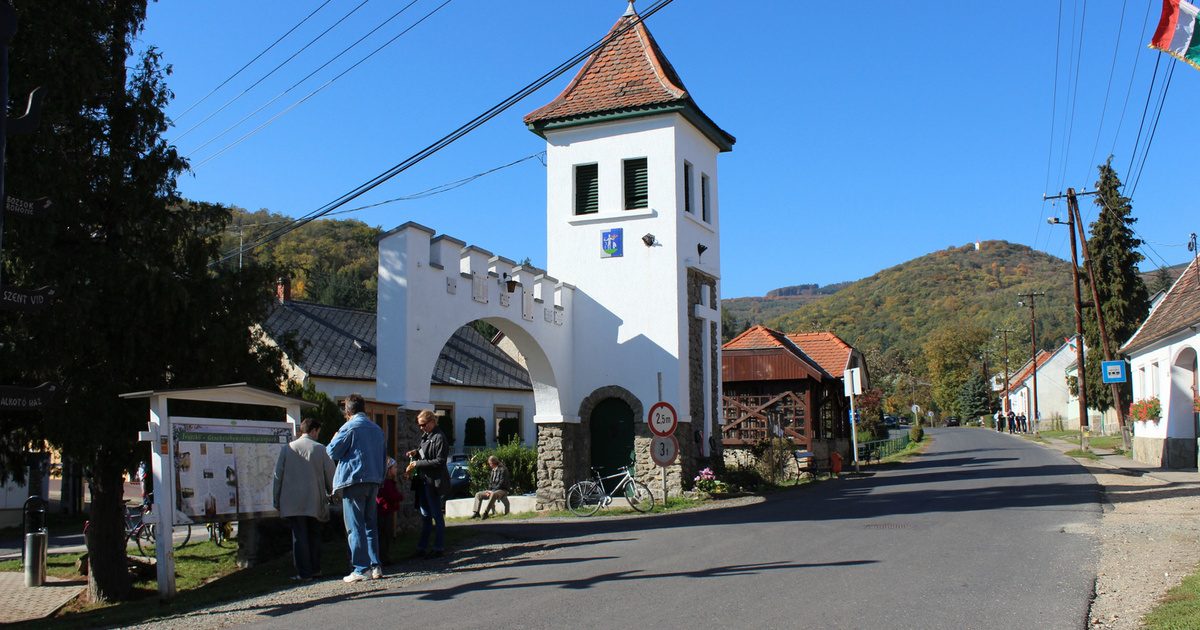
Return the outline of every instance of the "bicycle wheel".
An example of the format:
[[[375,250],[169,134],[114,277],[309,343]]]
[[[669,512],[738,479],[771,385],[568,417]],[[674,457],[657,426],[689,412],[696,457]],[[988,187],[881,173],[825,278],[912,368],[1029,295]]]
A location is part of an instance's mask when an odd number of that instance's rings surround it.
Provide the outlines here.
[[[181,540],[177,541],[174,546],[175,549],[180,549],[185,546],[189,542],[191,534],[191,524],[182,526],[184,534]],[[173,529],[173,535],[178,530],[178,526]]]
[[[130,534],[130,537],[135,539],[138,550],[141,555],[147,557],[155,555],[155,526],[152,524],[142,524],[134,529]]]
[[[574,514],[578,516],[589,516],[594,514],[598,511],[603,499],[603,492],[599,485],[591,481],[582,481],[573,485],[567,493],[567,507]]]
[[[655,502],[653,495],[646,485],[638,481],[631,479],[624,489],[624,495],[630,506],[638,512],[647,512],[653,509]]]

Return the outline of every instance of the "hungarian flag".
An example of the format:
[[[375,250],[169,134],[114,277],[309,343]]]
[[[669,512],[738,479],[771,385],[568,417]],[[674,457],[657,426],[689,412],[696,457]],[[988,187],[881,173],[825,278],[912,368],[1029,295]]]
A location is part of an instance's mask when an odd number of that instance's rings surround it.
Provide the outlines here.
[[[1200,9],[1184,0],[1164,0],[1162,14],[1150,47],[1164,52],[1200,70],[1200,28],[1197,28],[1197,20],[1200,15]]]

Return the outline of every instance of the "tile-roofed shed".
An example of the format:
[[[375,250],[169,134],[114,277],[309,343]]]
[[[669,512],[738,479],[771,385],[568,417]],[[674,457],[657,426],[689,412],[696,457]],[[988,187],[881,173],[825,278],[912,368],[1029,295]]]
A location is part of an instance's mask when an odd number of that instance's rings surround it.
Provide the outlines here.
[[[727,381],[754,380],[787,380],[805,378],[821,379],[831,377],[827,372],[784,334],[757,324],[722,346],[722,365],[723,379]]]
[[[612,119],[677,111],[691,122],[722,151],[730,150],[736,139],[719,127],[698,108],[678,74],[662,52],[642,20],[630,6],[604,38],[608,41],[592,54],[569,84],[554,100],[526,115],[523,121],[536,133],[543,135],[545,130]]]
[[[811,333],[793,333],[786,335],[819,364],[827,372],[837,377],[841,377],[842,373],[849,367],[850,358],[853,348],[836,335],[830,332],[813,332]]]
[[[1164,339],[1188,327],[1200,324],[1200,258],[1195,258],[1188,266],[1167,293],[1153,309],[1147,318],[1120,351],[1126,354]]]

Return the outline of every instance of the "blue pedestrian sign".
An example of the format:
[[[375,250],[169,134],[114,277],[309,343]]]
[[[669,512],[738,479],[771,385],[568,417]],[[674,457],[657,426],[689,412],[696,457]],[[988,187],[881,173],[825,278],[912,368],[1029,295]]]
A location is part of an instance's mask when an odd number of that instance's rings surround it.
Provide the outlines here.
[[[1119,361],[1105,361],[1101,362],[1102,378],[1102,382],[1106,384],[1123,383],[1127,381],[1126,366],[1126,362],[1118,360]]]
[[[602,249],[601,258],[618,257],[623,257],[623,228],[616,228],[602,232]]]

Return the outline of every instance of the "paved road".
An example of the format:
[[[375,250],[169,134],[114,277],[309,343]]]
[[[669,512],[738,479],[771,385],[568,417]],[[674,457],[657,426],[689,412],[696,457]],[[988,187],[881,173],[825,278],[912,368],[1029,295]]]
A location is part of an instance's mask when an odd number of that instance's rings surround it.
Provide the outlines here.
[[[502,567],[454,574],[419,586],[381,591],[359,599],[326,601],[290,610],[276,610],[265,627],[366,627],[381,624],[435,628],[492,627],[555,628],[559,627],[778,628],[782,627],[967,629],[972,628],[1083,628],[1094,577],[1095,547],[1087,532],[1100,518],[1099,491],[1092,478],[1069,458],[1014,437],[965,428],[930,431],[937,440],[928,454],[904,466],[859,479],[843,479],[773,496],[765,503],[742,508],[634,519],[487,526],[515,537],[541,539],[552,552]]]

